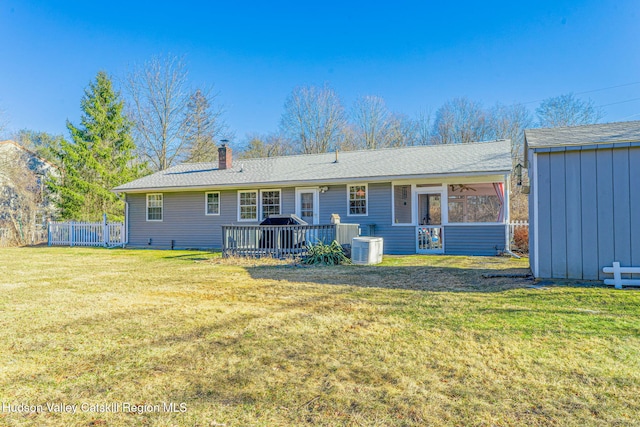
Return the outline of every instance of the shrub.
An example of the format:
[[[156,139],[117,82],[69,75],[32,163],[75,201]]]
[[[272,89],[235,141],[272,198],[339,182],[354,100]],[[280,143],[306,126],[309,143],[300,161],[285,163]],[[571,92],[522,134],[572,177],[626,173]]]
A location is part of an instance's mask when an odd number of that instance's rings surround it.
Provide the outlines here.
[[[302,264],[313,265],[330,265],[349,264],[351,263],[350,259],[346,256],[342,247],[335,239],[331,244],[326,244],[322,242],[313,245],[307,246],[307,255],[302,260]]]
[[[519,251],[527,253],[529,250],[529,236],[528,227],[515,227],[513,234],[513,242],[515,246]]]

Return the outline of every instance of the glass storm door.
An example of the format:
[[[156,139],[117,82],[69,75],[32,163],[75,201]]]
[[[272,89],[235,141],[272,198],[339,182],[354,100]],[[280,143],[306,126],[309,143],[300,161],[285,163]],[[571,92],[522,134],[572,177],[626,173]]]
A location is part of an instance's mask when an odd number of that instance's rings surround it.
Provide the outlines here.
[[[318,224],[319,217],[318,206],[318,189],[299,189],[296,191],[297,195],[296,208],[298,216],[309,224]]]
[[[442,214],[442,197],[440,193],[418,193],[417,197],[418,215],[418,225],[416,231],[417,244],[416,253],[443,253],[444,248],[443,243]]]

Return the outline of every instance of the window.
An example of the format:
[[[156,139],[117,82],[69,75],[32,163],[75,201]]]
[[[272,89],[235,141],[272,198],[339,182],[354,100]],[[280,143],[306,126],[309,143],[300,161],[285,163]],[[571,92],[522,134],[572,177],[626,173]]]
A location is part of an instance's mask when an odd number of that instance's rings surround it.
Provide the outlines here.
[[[361,185],[352,185],[348,186],[348,207],[349,205],[348,215],[367,215],[367,184]]]
[[[412,198],[411,185],[394,185],[393,188],[394,210],[394,224],[412,224]]]
[[[220,192],[210,192],[206,194],[206,215],[220,215]]]
[[[268,217],[272,215],[280,215],[280,201],[281,197],[280,190],[262,190],[261,195],[262,219],[266,219]]]
[[[147,221],[162,221],[163,217],[163,194],[147,194]]]
[[[448,192],[448,221],[451,223],[467,223],[498,222],[502,222],[502,203],[497,193],[497,191],[492,183],[484,184],[457,184],[449,185]]]
[[[239,191],[238,194],[238,221],[254,221],[258,219],[257,191]]]

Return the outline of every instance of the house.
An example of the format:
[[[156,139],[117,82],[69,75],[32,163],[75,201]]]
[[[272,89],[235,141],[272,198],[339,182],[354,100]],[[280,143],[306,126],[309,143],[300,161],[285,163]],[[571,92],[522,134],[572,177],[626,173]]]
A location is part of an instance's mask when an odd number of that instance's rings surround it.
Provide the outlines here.
[[[171,246],[187,248],[222,248],[221,226],[232,224],[258,224],[269,215],[295,214],[310,224],[329,224],[333,213],[339,215],[341,222],[360,224],[363,233],[383,237],[385,254],[433,253],[495,255],[506,248],[506,224],[508,220],[508,178],[511,172],[510,141],[501,140],[471,144],[424,146],[264,158],[234,161],[230,146],[219,147],[219,163],[182,164],[117,187],[113,190],[126,196],[127,212],[128,246],[166,248]]]
[[[525,151],[531,188],[529,198],[530,222],[530,262],[534,277],[545,278],[603,280],[602,268],[618,261],[624,266],[640,266],[640,167],[640,121],[625,122],[546,129],[529,129],[525,131]]]

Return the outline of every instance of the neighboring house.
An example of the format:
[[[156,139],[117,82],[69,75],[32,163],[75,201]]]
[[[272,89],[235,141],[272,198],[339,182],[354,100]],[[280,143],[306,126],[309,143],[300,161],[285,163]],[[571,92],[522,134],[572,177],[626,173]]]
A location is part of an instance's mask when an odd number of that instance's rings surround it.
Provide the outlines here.
[[[618,261],[624,266],[640,266],[640,147],[640,121],[625,122],[546,129],[530,129],[525,131],[525,150],[531,188],[529,198],[530,222],[530,263],[534,277],[603,280],[602,268]]]
[[[49,176],[59,174],[56,166],[13,141],[0,141],[0,227],[2,234],[2,240],[20,244],[33,243],[38,240],[36,233],[41,235],[47,222],[55,212],[54,206],[46,196],[45,181]]]
[[[25,159],[29,169],[38,175],[44,176],[54,171],[57,173],[57,167],[47,160],[41,157],[12,140],[7,140],[3,141],[0,141],[0,156],[4,157],[11,156],[16,156]]]
[[[264,158],[232,161],[231,149],[225,146],[219,147],[219,163],[182,164],[117,187],[113,191],[126,194],[127,212],[128,246],[168,248],[174,240],[176,248],[222,248],[221,226],[233,224],[258,224],[270,214],[296,214],[310,224],[329,224],[333,213],[339,215],[342,223],[358,223],[364,233],[384,237],[384,253],[398,254],[429,253],[496,255],[506,248],[506,224],[508,220],[508,184],[511,171],[510,141],[502,140],[482,143],[414,147]]]

